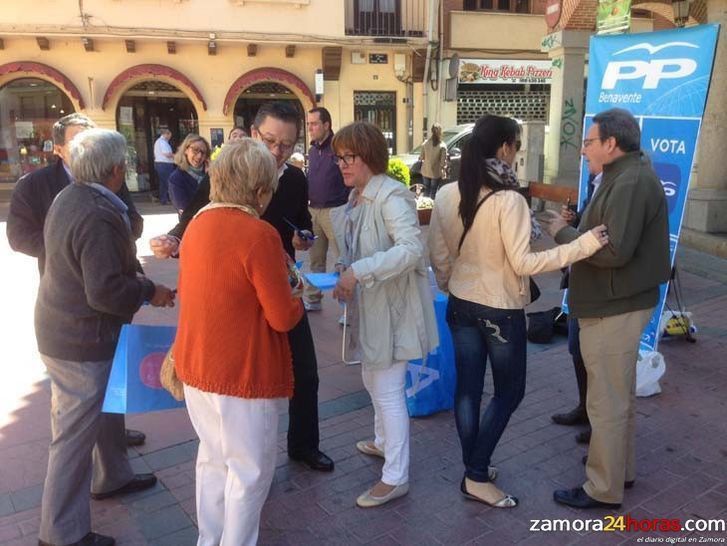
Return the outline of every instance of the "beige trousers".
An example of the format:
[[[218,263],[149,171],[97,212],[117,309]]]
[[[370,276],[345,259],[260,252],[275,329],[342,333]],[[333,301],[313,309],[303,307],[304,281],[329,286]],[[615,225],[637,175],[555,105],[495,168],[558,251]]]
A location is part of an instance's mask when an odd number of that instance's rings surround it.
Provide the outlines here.
[[[587,396],[587,411],[592,429],[586,468],[587,481],[582,487],[590,497],[603,502],[622,503],[625,482],[635,480],[635,398],[636,366],[639,344],[643,330],[652,315],[653,309],[646,309],[608,317],[579,319],[581,349],[588,377]]]
[[[316,208],[310,207],[309,210],[312,218],[313,232],[317,237],[312,247],[309,252],[310,268],[312,272],[320,273],[326,271],[328,250],[331,249],[334,261],[337,259],[339,252],[331,219],[331,212],[334,208]],[[307,302],[320,302],[323,296],[321,291],[311,285],[306,284],[304,295]]]

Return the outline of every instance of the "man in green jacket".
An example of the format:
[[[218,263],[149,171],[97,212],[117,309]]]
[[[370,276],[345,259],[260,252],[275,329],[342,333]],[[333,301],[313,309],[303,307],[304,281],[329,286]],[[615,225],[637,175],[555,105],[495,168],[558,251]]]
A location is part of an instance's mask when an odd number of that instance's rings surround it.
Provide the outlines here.
[[[568,302],[571,313],[579,321],[581,347],[588,376],[587,409],[592,431],[586,467],[587,480],[580,488],[554,491],[555,502],[579,508],[620,507],[625,489],[634,485],[635,473],[634,424],[636,363],[641,336],[659,299],[659,286],[668,280],[670,273],[668,210],[663,188],[647,157],[640,149],[640,128],[635,118],[624,109],[612,109],[596,115],[584,141],[582,153],[594,173],[603,167],[603,180],[584,212],[578,231],[568,225],[559,217],[552,220],[549,230],[560,244],[569,242],[600,223],[607,226],[611,243],[589,259],[572,264]]]

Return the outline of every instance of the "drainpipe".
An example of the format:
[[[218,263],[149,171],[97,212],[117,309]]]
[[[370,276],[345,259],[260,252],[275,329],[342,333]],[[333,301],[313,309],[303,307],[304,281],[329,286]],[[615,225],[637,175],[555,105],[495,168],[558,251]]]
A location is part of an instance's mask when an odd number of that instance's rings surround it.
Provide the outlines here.
[[[428,31],[427,35],[428,41],[424,72],[423,87],[423,104],[424,108],[423,125],[423,136],[425,139],[428,133],[429,125],[428,115],[429,109],[429,95],[428,91],[430,86],[429,75],[430,69],[430,65],[432,61],[432,51],[434,28],[435,23],[439,9],[438,0],[429,0],[428,19]]]

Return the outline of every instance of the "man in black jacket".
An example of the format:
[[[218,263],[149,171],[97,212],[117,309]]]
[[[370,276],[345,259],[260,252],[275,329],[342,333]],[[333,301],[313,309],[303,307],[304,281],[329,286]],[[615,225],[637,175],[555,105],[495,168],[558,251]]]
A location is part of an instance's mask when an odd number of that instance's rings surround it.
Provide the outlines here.
[[[106,388],[121,327],[130,320],[145,301],[160,307],[173,306],[174,292],[137,274],[135,245],[130,235],[131,226],[126,205],[116,195],[124,181],[126,144],[124,137],[116,131],[90,129],[77,135],[70,145],[71,165],[74,182],[60,192],[48,211],[44,231],[46,261],[38,292],[35,310],[35,326],[38,348],[51,380],[51,442],[41,510],[39,546],[74,544],[112,546],[115,540],[91,532],[89,490],[93,498],[100,499],[150,488],[157,482],[153,474],[134,474],[127,457],[121,415],[101,413]],[[99,459],[108,466],[106,475],[99,476]]]
[[[276,102],[263,105],[256,115],[251,137],[262,141],[275,157],[278,166],[279,185],[262,219],[273,225],[280,234],[284,248],[291,258],[295,260],[295,250],[308,250],[313,244],[311,217],[308,208],[308,184],[304,174],[300,169],[285,163],[293,151],[300,129],[300,119],[298,113],[286,103]],[[294,393],[289,405],[288,454],[290,458],[303,463],[313,470],[330,471],[334,469],[334,462],[319,449],[318,400],[317,392],[319,383],[316,355],[308,319],[305,314],[298,325],[288,334],[293,360],[294,382]],[[191,203],[185,210],[178,225],[165,236],[156,237],[150,241],[152,251],[159,258],[167,258],[175,254],[187,225],[198,211],[209,202],[209,178],[204,178]]]
[[[79,114],[70,114],[58,120],[53,127],[54,152],[58,159],[51,164],[24,176],[17,181],[12,195],[7,224],[7,235],[10,246],[13,250],[38,258],[39,270],[42,276],[45,261],[43,237],[43,228],[46,216],[51,204],[60,191],[71,183],[68,152],[68,145],[75,135],[86,129],[95,127],[94,123],[86,116]],[[119,191],[119,196],[129,208],[128,216],[131,222],[132,233],[135,240],[141,236],[143,228],[143,219],[136,209],[125,183]]]
[[[60,192],[71,183],[69,145],[74,136],[87,129],[95,127],[94,121],[83,115],[75,113],[60,118],[53,126],[54,153],[58,158],[52,164],[24,176],[18,180],[12,194],[6,231],[10,247],[14,250],[38,259],[39,273],[43,275],[45,267],[45,253],[43,231],[47,213],[53,201]],[[141,236],[143,229],[143,219],[136,209],[127,188],[125,182],[117,194],[128,208],[128,214],[134,241]],[[138,446],[144,444],[145,436],[141,431],[126,430],[126,440],[128,446]],[[141,266],[137,263],[137,269],[141,272]]]

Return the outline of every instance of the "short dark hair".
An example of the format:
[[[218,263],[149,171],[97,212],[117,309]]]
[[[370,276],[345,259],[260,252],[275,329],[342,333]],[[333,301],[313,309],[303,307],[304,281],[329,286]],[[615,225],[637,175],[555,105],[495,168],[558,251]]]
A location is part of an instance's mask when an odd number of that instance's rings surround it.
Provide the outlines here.
[[[301,127],[302,123],[301,116],[294,106],[287,102],[280,101],[264,103],[259,109],[254,120],[254,126],[257,130],[263,124],[268,117],[272,117],[281,121],[295,124],[297,130],[296,135],[300,134]]]
[[[327,123],[332,124],[332,119],[329,111],[324,107],[316,107],[308,111],[310,114],[319,113],[319,118],[322,123]]]
[[[80,126],[88,129],[96,127],[95,123],[89,118],[83,114],[77,113],[72,113],[58,119],[53,125],[52,132],[53,143],[62,146],[65,144],[65,139],[66,129],[71,126]]]
[[[385,137],[377,126],[365,121],[358,121],[347,125],[338,131],[334,136],[332,146],[336,153],[347,150],[360,157],[374,175],[386,173],[388,165],[388,148]]]
[[[619,149],[625,153],[639,151],[641,146],[641,133],[639,125],[637,121],[631,113],[623,109],[615,108],[607,110],[596,115],[593,119],[593,123],[598,125],[599,133],[599,138],[603,141],[613,136]]]

